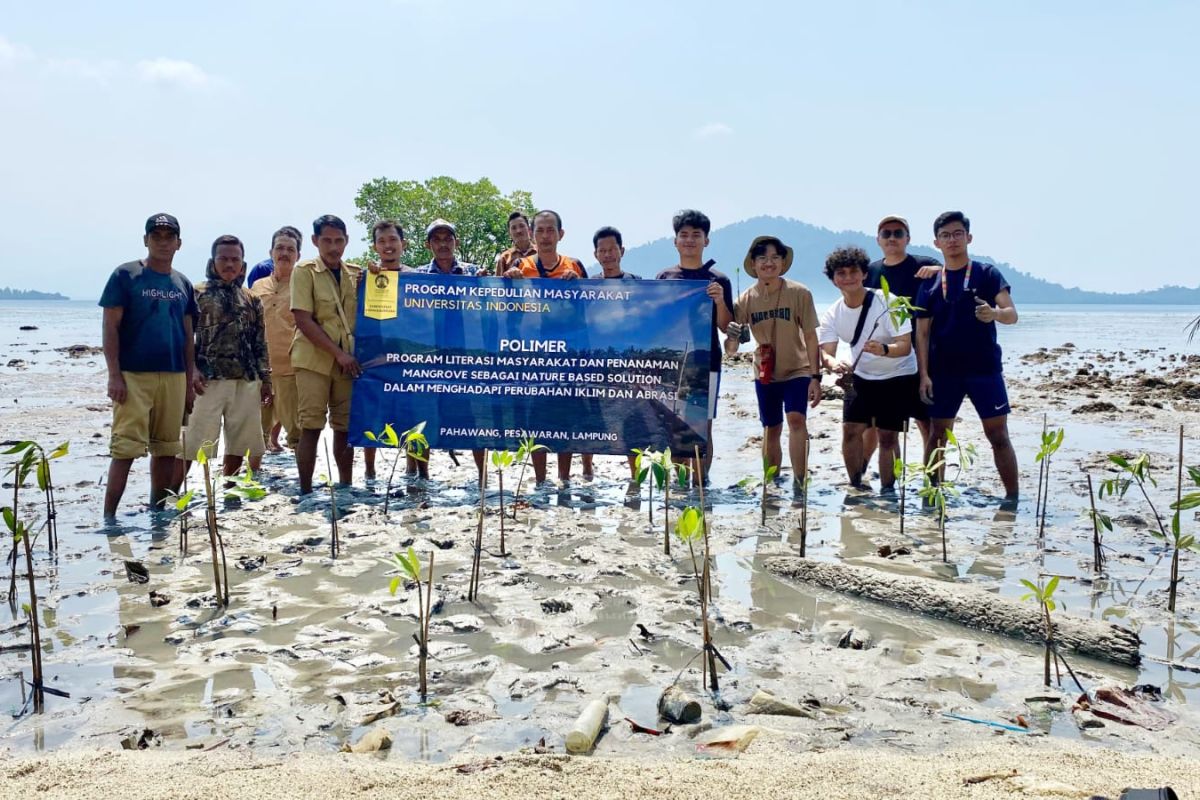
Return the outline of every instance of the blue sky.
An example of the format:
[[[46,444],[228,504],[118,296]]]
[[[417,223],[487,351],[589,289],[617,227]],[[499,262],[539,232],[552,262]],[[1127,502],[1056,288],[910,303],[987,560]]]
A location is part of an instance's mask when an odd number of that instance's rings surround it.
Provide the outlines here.
[[[1191,38],[1200,27],[1200,3],[944,2],[773,3],[677,2],[535,3],[419,1],[321,3],[250,2],[9,4],[0,20],[0,214],[10,235],[0,259],[0,284],[60,291],[78,298],[96,297],[111,267],[142,255],[141,226],[148,214],[165,209],[181,217],[185,245],[175,265],[200,278],[211,240],[234,232],[265,256],[271,230],[330,212],[352,219],[354,194],[367,179],[488,178],[505,191],[521,187],[563,214],[567,235],[562,250],[590,260],[590,232],[603,224],[617,224],[631,245],[669,234],[671,213],[685,205],[704,209],[718,226],[760,214],[784,215],[829,228],[869,230],[887,212],[909,216],[917,243],[930,243],[929,223],[939,211],[960,207],[972,217],[977,250],[1054,281],[1106,291],[1198,282],[1187,249],[1200,177],[1199,57]]]

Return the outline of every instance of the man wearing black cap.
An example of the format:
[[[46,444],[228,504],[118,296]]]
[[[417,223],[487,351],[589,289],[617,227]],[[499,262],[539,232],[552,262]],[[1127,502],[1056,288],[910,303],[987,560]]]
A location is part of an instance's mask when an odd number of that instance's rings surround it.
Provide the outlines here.
[[[185,276],[172,268],[173,258],[181,246],[180,227],[176,217],[164,213],[151,216],[145,223],[146,258],[118,266],[109,278],[98,304],[103,308],[102,344],[108,373],[107,394],[114,404],[110,449],[111,458],[104,504],[105,520],[114,520],[134,459],[150,454],[151,505],[160,510],[173,479],[176,456],[180,451],[180,432],[186,408],[190,409],[193,397],[188,378],[194,367],[194,322],[198,313],[193,286]]]

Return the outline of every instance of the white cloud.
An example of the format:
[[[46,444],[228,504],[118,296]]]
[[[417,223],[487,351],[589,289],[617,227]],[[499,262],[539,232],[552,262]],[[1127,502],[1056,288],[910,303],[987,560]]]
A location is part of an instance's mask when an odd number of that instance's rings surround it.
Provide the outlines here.
[[[30,60],[34,57],[31,49],[24,45],[12,42],[0,34],[0,64]]]
[[[717,122],[713,122],[700,126],[692,131],[693,137],[697,139],[706,139],[724,137],[729,136],[733,134],[733,129],[725,123]]]
[[[175,86],[187,89],[205,89],[213,83],[213,79],[198,66],[188,61],[165,58],[138,61],[136,68],[141,81]]]

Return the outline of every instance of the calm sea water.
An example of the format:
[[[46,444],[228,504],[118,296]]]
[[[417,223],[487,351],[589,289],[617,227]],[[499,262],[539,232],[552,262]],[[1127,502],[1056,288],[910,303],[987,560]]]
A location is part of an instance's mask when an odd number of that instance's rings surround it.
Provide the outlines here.
[[[1016,326],[1000,326],[1000,340],[1007,356],[1016,357],[1043,347],[1056,347],[1069,342],[1080,348],[1123,350],[1147,349],[1183,353],[1200,353],[1200,337],[1188,343],[1186,331],[1189,322],[1200,314],[1200,306],[1091,305],[1019,305],[1020,321]],[[80,344],[99,346],[101,334],[101,310],[93,301],[0,301],[0,370],[13,358],[26,358],[27,348],[54,348]],[[819,313],[830,303],[826,297],[817,303]],[[35,325],[36,331],[21,331],[20,326]],[[33,370],[42,359],[35,358],[30,363]]]

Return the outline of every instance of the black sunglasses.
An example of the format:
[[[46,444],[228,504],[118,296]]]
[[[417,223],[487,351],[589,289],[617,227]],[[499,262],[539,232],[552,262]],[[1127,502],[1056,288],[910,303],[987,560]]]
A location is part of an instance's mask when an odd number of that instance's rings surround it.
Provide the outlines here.
[[[898,239],[907,237],[907,231],[900,229],[885,229],[878,232],[880,238],[885,239],[894,238]]]

